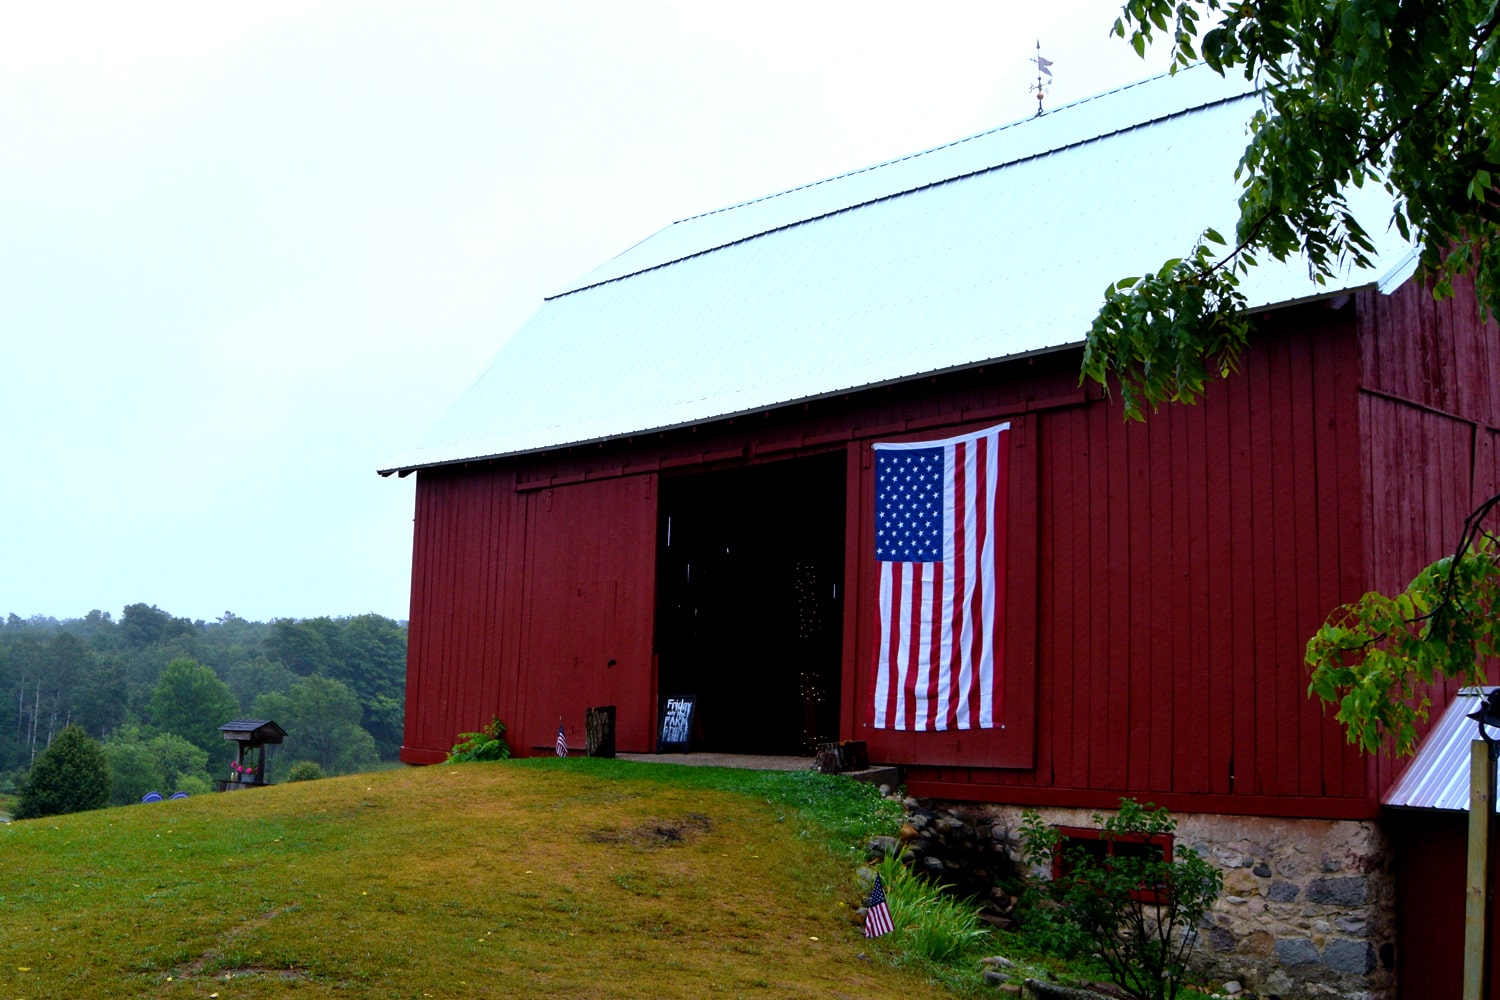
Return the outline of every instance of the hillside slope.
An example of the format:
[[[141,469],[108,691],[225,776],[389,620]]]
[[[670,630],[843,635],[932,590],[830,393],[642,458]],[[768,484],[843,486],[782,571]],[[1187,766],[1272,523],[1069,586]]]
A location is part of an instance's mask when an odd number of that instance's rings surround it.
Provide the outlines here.
[[[444,766],[376,773],[0,826],[1,995],[24,998],[122,996],[250,998],[257,997],[911,997],[931,990],[911,974],[869,961],[850,908],[858,903],[848,865],[799,811],[769,798],[705,788],[698,769],[571,760]],[[808,799],[839,796],[835,788],[807,782]]]

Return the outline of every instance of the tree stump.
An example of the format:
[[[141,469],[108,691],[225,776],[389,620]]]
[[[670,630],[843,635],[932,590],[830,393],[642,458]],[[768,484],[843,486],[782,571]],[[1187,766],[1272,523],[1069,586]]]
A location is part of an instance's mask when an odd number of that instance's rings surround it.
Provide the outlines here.
[[[613,758],[616,754],[615,739],[615,705],[586,709],[586,752],[588,756]]]
[[[831,774],[865,770],[869,767],[867,744],[863,741],[841,741],[821,744],[817,750],[813,769],[821,773]]]

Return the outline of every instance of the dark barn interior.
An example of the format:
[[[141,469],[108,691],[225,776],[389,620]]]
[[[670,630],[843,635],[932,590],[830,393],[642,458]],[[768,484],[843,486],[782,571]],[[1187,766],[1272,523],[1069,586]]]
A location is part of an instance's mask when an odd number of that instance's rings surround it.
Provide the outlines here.
[[[815,743],[838,738],[845,522],[845,452],[662,479],[658,547],[656,646],[660,695],[696,694],[694,751],[792,755],[811,753]]]

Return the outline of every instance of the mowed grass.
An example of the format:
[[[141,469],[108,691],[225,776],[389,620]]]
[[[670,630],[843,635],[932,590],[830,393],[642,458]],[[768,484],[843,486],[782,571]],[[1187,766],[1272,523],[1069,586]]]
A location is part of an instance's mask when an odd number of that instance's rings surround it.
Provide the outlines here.
[[[249,998],[262,997],[907,997],[933,993],[917,973],[883,964],[853,921],[852,846],[869,822],[870,808],[819,775],[728,775],[707,769],[610,761],[568,760],[455,765],[391,771],[0,825],[0,1000],[120,996]]]

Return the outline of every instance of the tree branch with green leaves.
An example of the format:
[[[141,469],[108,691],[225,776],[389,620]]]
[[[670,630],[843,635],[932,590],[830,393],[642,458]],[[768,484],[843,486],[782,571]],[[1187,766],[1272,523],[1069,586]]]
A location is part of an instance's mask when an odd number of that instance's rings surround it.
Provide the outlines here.
[[[1174,71],[1201,60],[1218,73],[1239,72],[1262,87],[1262,103],[1249,122],[1250,139],[1235,175],[1244,183],[1233,245],[1210,228],[1184,255],[1144,274],[1112,283],[1084,347],[1083,376],[1119,389],[1127,415],[1136,419],[1163,401],[1197,401],[1210,379],[1234,371],[1251,330],[1240,282],[1260,260],[1305,259],[1312,281],[1323,285],[1347,266],[1369,266],[1374,244],[1347,202],[1347,192],[1374,183],[1392,196],[1391,225],[1420,248],[1420,265],[1439,297],[1452,294],[1454,278],[1472,275],[1479,300],[1489,315],[1500,306],[1500,201],[1495,188],[1500,169],[1500,3],[1490,0],[1128,0],[1113,30],[1141,52],[1159,38],[1171,42]]]
[[[1312,671],[1309,694],[1338,707],[1336,718],[1345,728],[1349,741],[1368,753],[1376,753],[1390,740],[1399,755],[1410,755],[1414,750],[1417,724],[1426,718],[1430,703],[1426,687],[1446,677],[1459,678],[1471,684],[1483,684],[1485,661],[1494,657],[1500,645],[1500,539],[1484,525],[1500,502],[1497,494],[1470,514],[1455,553],[1426,567],[1400,594],[1389,596],[1372,592],[1335,611],[1307,644],[1306,661]]]

